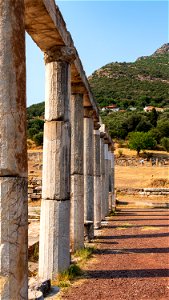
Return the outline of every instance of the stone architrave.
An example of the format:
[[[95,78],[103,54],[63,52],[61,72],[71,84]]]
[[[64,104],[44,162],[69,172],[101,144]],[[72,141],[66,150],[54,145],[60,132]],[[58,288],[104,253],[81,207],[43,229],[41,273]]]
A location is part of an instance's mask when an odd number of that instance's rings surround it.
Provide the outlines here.
[[[101,175],[100,168],[100,131],[98,130],[94,130],[94,138],[93,136],[94,142],[94,152],[93,156],[94,162],[94,168],[93,172],[94,176],[94,228],[96,229],[100,228],[101,224],[101,178],[100,173]]]
[[[41,211],[39,263],[39,276],[44,279],[52,278],[59,272],[61,272],[68,268],[70,263],[70,137],[70,76],[70,65],[76,56],[73,48],[62,46],[55,46],[46,52],[45,53],[46,77],[46,87],[45,96],[46,100],[45,105],[45,113],[44,140],[43,163],[42,196]]]
[[[72,87],[71,106],[71,115],[70,113],[71,119],[71,199],[70,230],[70,236],[71,250],[74,252],[79,249],[84,247],[84,181],[83,168],[84,170],[83,163],[83,116],[84,112],[83,105],[83,94],[78,93],[78,87]]]
[[[0,0],[0,299],[5,300],[28,299],[28,262],[27,253],[28,243],[27,196],[27,155],[26,132],[26,77],[25,54],[25,35],[24,12],[24,0],[15,1],[7,0]]]
[[[90,236],[87,237],[88,240],[91,240],[94,236],[94,188],[93,167],[93,131],[94,125],[92,117],[92,113],[90,116],[90,109],[88,112],[86,109],[84,116],[84,220],[85,226],[89,224],[90,224],[90,230],[88,230],[88,232]]]

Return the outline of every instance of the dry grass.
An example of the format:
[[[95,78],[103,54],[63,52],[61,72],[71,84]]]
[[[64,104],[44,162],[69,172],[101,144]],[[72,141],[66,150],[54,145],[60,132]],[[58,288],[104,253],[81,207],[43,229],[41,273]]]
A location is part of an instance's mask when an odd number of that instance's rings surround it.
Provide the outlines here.
[[[159,167],[155,166],[151,167],[141,166],[137,167],[131,166],[120,166],[116,165],[115,168],[115,184],[116,188],[120,188],[124,187],[129,188],[142,188],[151,187],[152,185],[152,180],[164,178],[162,179],[169,179],[169,171],[167,167]]]

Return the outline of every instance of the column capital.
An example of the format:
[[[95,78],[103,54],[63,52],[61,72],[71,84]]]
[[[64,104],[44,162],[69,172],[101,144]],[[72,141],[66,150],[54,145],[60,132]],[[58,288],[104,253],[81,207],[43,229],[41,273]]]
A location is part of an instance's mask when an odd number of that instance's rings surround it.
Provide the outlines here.
[[[45,64],[52,62],[59,62],[64,61],[70,63],[72,63],[76,58],[76,52],[75,48],[66,46],[54,46],[48,50],[44,52],[44,56]]]
[[[98,129],[102,126],[96,121],[94,121],[94,130],[100,130]]]
[[[92,107],[84,107],[84,118],[93,118],[94,116],[94,111]]]

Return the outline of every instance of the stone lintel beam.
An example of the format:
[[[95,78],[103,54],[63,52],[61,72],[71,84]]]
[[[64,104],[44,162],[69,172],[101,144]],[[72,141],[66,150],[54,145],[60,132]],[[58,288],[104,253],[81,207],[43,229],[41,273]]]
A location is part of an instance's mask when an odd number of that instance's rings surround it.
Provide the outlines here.
[[[74,44],[71,36],[66,27],[64,20],[60,11],[54,0],[25,0],[25,16],[26,30],[40,49],[45,52],[57,45],[72,47],[74,48]],[[71,77],[72,82],[79,80],[84,86],[88,95],[88,99],[90,104],[96,112],[96,114],[99,118],[99,113],[97,105],[94,99],[85,73],[82,64],[78,55],[76,50],[76,58],[73,63],[71,69]]]

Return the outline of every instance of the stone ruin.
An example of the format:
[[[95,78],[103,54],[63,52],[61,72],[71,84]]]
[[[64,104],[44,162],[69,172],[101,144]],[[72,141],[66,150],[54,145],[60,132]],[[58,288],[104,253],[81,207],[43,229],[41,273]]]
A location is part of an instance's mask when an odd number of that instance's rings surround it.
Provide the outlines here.
[[[99,113],[79,57],[62,16],[54,0],[0,0],[0,113],[0,296],[1,300],[13,300],[28,299],[28,190],[27,150],[26,123],[26,81],[25,48],[25,30],[29,34],[40,49],[44,52],[45,72],[45,113],[43,161],[42,191],[39,257],[39,277],[45,279],[51,279],[53,275],[68,268],[70,263],[70,247],[74,251],[84,246],[84,227],[88,239],[94,238],[94,229],[101,227],[101,222],[112,207],[114,199],[114,164],[113,143],[104,125],[99,118]]]

